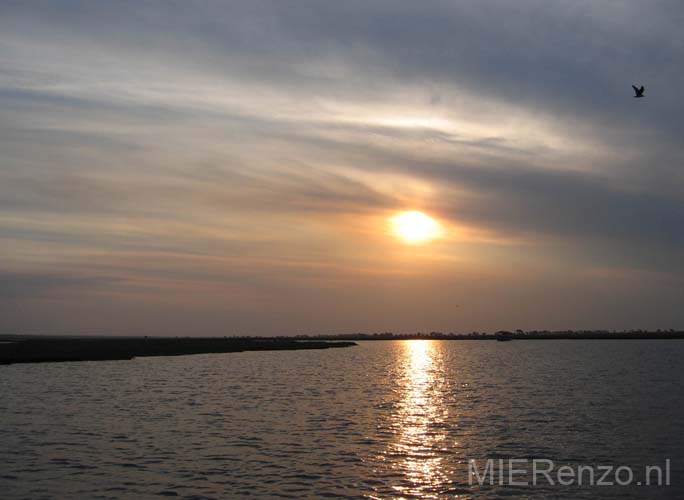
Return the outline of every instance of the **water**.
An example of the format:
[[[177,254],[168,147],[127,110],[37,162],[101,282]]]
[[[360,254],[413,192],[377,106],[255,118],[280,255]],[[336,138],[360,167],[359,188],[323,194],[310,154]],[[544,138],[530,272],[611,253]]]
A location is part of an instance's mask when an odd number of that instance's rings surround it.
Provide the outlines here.
[[[97,362],[0,366],[0,496],[4,499],[150,498],[167,496],[191,499],[280,498],[531,498],[684,498],[684,373],[682,341],[567,341],[421,341],[365,342],[354,348],[316,351],[255,352]],[[645,465],[671,464],[671,486],[552,486],[468,485],[468,461],[473,458],[483,465],[485,459],[549,459],[560,465],[629,465],[637,476]]]

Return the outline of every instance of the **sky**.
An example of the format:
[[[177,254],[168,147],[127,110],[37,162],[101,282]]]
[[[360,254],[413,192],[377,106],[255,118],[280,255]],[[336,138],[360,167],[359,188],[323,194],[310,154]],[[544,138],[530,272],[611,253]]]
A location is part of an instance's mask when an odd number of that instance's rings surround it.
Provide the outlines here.
[[[319,1],[1,1],[0,6],[0,333],[58,333],[128,335],[278,335],[428,331],[463,332],[508,329],[631,329],[684,328],[684,41],[684,5],[678,0],[635,0]],[[439,223],[440,237],[416,245],[392,233],[391,218],[408,210],[422,211]],[[645,99],[633,99],[632,83],[646,86]]]

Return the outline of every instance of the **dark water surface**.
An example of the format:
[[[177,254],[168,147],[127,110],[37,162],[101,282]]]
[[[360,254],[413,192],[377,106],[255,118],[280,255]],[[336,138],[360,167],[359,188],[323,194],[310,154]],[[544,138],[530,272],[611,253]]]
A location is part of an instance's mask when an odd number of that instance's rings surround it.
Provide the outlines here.
[[[230,499],[243,498],[549,498],[684,498],[684,340],[550,341],[398,341],[364,342],[354,348],[317,351],[253,352],[97,362],[0,366],[0,498],[72,499],[173,497]],[[468,460],[475,459],[482,465],[488,459],[547,459],[559,465],[629,466],[639,480],[646,465],[663,466],[670,459],[670,486],[552,486],[544,481],[536,486],[485,485],[469,487]]]

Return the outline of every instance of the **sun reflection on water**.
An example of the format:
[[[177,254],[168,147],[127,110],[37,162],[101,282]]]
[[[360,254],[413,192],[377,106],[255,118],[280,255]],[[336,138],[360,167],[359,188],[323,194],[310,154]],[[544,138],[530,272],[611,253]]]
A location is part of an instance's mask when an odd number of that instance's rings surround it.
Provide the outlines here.
[[[392,426],[395,432],[396,439],[390,446],[390,455],[395,459],[395,467],[404,475],[404,481],[394,487],[398,494],[421,498],[437,498],[448,482],[444,461],[448,452],[447,445],[447,426],[448,410],[445,398],[446,383],[444,379],[443,359],[435,342],[427,340],[410,340],[403,343],[405,351],[405,362],[401,381],[402,389],[402,398],[393,417]]]

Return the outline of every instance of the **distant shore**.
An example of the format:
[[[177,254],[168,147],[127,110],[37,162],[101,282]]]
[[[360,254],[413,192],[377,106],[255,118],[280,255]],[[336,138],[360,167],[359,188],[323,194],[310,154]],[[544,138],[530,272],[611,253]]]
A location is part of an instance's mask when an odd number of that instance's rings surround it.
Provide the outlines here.
[[[372,334],[304,335],[293,337],[122,337],[23,335],[0,335],[0,364],[78,361],[125,360],[148,356],[167,356],[254,351],[325,349],[355,346],[357,341],[424,340],[497,340],[503,336],[510,340],[647,340],[684,339],[684,331],[624,331],[620,332],[598,331],[518,331],[513,332],[503,331],[492,333],[473,332],[468,334],[444,333],[438,332],[407,334],[379,333]]]
[[[449,333],[437,332],[406,334],[397,334],[388,332],[371,334],[361,333],[329,335],[301,335],[295,338],[302,340],[335,341],[368,341],[391,340],[418,340],[422,339],[433,340],[497,340],[502,337],[514,340],[627,340],[684,339],[684,331],[669,330],[651,331],[638,330],[630,331],[606,331],[602,330],[564,331],[499,331],[491,333],[480,332],[464,333]]]
[[[83,361],[128,360],[138,357],[151,356],[171,356],[216,353],[231,353],[235,352],[316,349],[340,348],[354,346],[355,342],[343,341],[338,342],[279,338],[230,338],[222,337],[204,338],[136,337],[114,338],[78,337],[0,336],[0,364]]]

